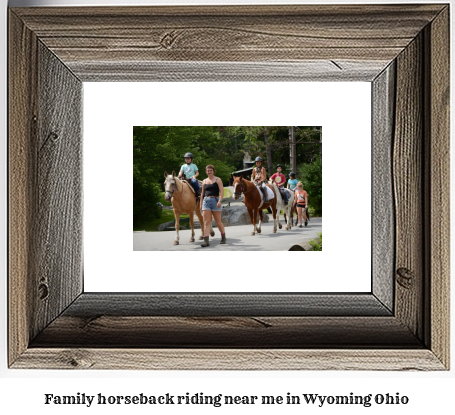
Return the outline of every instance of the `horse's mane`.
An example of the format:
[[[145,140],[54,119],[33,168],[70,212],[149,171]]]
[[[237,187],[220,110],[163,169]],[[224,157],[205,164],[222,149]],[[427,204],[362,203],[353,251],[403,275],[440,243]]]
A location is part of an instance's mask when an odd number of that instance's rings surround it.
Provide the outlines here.
[[[243,177],[238,176],[240,181],[240,182],[244,181],[249,184],[254,184],[254,182]]]
[[[195,190],[194,189],[187,180],[183,180],[181,179],[177,176],[172,177],[172,175],[168,175],[167,178],[168,179],[173,179],[177,182],[181,183],[182,187],[182,192],[185,187],[185,184],[193,194],[195,194]],[[200,181],[197,182],[201,183]]]

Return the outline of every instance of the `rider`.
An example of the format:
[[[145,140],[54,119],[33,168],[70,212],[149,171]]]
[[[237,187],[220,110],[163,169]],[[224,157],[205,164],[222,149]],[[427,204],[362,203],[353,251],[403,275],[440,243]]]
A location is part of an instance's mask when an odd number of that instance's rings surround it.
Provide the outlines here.
[[[296,174],[293,172],[292,172],[289,174],[290,178],[288,181],[288,183],[287,188],[295,192],[298,182],[296,179]]]
[[[182,165],[178,177],[181,178],[183,174],[190,182],[195,191],[196,196],[199,196],[200,188],[197,180],[198,174],[199,176],[198,168],[193,162],[193,158],[194,158],[192,153],[189,152],[184,155],[185,163],[187,164]]]
[[[264,198],[264,203],[268,203],[269,202],[268,198],[267,187],[265,184],[266,180],[266,173],[265,169],[262,165],[263,160],[259,155],[255,160],[256,165],[257,166],[253,168],[252,176],[253,180],[256,184],[261,190],[263,194]]]
[[[284,190],[284,185],[286,181],[286,178],[284,174],[282,174],[282,167],[279,163],[276,167],[277,173],[273,174],[270,179],[272,182],[274,181],[284,198],[285,204],[289,203],[288,202],[288,198],[287,194]]]

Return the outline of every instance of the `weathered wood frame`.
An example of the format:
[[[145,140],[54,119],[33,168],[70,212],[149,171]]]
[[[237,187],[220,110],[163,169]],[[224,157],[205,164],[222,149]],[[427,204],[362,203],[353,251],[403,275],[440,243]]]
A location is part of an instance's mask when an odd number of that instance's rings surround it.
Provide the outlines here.
[[[449,5],[414,5],[186,7],[16,8],[9,11],[9,363],[11,368],[174,369],[294,369],[447,370],[449,366]],[[275,81],[346,80],[371,81],[373,101],[372,292],[361,294],[253,294],[117,294],[85,293],[83,289],[82,232],[82,131],[81,127],[82,81]]]

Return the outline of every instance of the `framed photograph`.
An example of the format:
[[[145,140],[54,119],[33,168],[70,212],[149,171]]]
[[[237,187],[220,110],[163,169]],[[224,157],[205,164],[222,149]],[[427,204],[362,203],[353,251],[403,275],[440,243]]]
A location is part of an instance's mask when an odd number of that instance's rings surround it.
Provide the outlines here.
[[[251,6],[11,8],[9,12],[9,298],[8,359],[10,368],[87,369],[389,370],[448,370],[450,366],[449,345],[449,76],[449,4],[335,5]],[[370,292],[158,292],[134,293],[87,292],[84,288],[83,178],[83,82],[371,82],[371,268],[364,270],[371,280]],[[351,268],[357,267],[355,249],[351,254]]]

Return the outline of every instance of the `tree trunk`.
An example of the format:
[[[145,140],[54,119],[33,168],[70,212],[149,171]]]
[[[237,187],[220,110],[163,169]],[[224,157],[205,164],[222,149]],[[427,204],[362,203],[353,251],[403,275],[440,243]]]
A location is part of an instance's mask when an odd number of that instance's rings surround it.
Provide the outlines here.
[[[265,127],[264,132],[264,139],[266,146],[266,152],[268,169],[268,173],[269,177],[273,174],[272,153],[271,148],[269,144],[268,129],[269,128]]]
[[[295,127],[293,126],[289,128],[289,136],[290,156],[290,160],[291,170],[296,173],[296,152],[295,131]]]
[[[322,132],[323,131],[319,130],[319,145],[320,159],[322,163]]]

